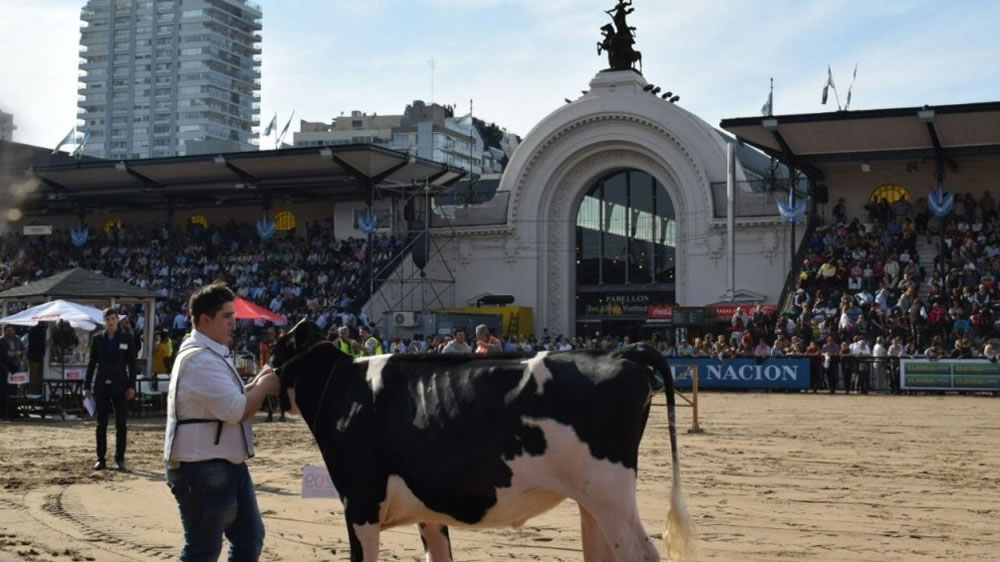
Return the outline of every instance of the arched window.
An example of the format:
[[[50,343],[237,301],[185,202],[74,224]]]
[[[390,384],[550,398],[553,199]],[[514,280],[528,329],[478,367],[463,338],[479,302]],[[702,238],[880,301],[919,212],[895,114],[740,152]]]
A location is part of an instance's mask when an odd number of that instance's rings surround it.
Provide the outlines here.
[[[869,199],[869,203],[877,203],[883,199],[885,199],[889,205],[901,200],[912,201],[909,192],[903,187],[896,184],[883,184],[875,188]]]
[[[294,213],[289,210],[278,211],[274,216],[275,225],[277,231],[286,232],[296,228],[296,218]]]
[[[123,224],[121,220],[116,217],[112,217],[106,221],[103,227],[103,232],[107,234],[114,230],[120,230],[123,228]]]
[[[616,172],[597,182],[584,197],[579,208],[576,223],[576,279],[579,286],[629,285],[662,285],[675,283],[675,268],[677,225],[672,201],[666,189],[651,175],[637,170]]]
[[[203,215],[192,215],[188,220],[188,225],[199,225],[204,229],[208,229],[209,225],[208,219]]]

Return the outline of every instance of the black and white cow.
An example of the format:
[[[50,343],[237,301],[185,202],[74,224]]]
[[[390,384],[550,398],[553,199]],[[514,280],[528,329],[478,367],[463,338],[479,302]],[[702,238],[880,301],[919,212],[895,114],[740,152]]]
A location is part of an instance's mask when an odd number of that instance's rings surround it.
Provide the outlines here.
[[[529,356],[449,355],[385,355],[355,360],[324,339],[317,325],[305,320],[275,344],[273,359],[293,413],[300,412],[316,439],[331,477],[343,498],[352,562],[376,562],[381,529],[417,523],[429,562],[452,562],[448,526],[485,527],[519,526],[570,497],[577,502],[581,513],[584,561],[659,561],[659,552],[641,525],[635,494],[639,448],[659,373],[665,374],[673,468],[672,506],[665,535],[670,556],[686,556],[693,541],[680,487],[672,385],[668,363],[654,348],[640,344],[609,353],[575,351]]]

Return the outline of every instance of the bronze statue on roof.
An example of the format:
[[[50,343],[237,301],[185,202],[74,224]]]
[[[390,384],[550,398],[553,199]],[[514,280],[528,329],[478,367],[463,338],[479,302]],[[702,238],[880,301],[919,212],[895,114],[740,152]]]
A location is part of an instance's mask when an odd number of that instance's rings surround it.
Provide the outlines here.
[[[623,70],[635,70],[641,74],[642,64],[642,58],[641,53],[633,48],[635,41],[635,28],[628,25],[627,16],[633,13],[632,0],[619,0],[615,7],[605,12],[612,18],[613,24],[605,24],[601,29],[603,40],[597,43],[598,55],[605,51],[608,55],[609,66],[608,70],[616,71]],[[634,67],[638,63],[638,70]]]

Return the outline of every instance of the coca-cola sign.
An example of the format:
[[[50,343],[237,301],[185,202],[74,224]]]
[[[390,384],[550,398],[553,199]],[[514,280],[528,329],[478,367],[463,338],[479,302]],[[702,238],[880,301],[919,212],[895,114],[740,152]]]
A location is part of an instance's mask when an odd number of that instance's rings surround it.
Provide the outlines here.
[[[673,307],[670,305],[654,305],[647,308],[647,318],[653,320],[671,320],[673,317]]]

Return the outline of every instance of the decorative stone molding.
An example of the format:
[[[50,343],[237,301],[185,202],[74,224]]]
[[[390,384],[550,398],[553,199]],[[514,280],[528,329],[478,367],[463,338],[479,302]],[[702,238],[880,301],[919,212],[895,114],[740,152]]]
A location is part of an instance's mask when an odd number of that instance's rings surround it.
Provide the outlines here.
[[[472,242],[467,239],[462,239],[457,246],[457,262],[465,269],[471,264],[475,249]]]
[[[709,230],[705,240],[705,244],[708,251],[707,255],[713,262],[713,264],[717,266],[723,255],[726,249],[726,231],[713,228]]]
[[[502,249],[505,261],[512,269],[517,264],[521,257],[521,247],[519,237],[515,234],[503,238]]]
[[[761,253],[767,258],[770,265],[774,265],[774,260],[778,253],[780,245],[781,238],[777,229],[772,228],[768,229],[765,229],[761,235]]]
[[[566,125],[545,140],[533,154],[528,162],[520,171],[508,213],[509,221],[516,221],[520,214],[520,206],[525,188],[530,182],[533,170],[540,162],[548,150],[570,133],[587,126],[607,127],[616,125],[635,126],[651,129],[661,136],[686,159],[688,164],[696,173],[700,184],[708,186],[710,182],[701,167],[699,162],[681,141],[658,123],[637,115],[625,113],[604,113],[580,119]],[[706,207],[712,209],[711,191],[706,189],[704,194]]]

